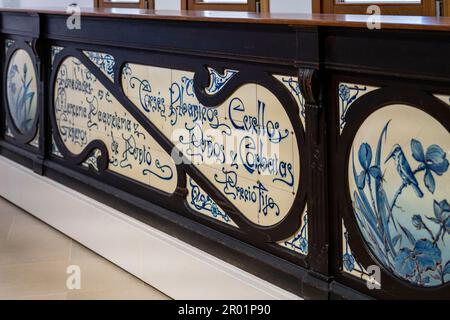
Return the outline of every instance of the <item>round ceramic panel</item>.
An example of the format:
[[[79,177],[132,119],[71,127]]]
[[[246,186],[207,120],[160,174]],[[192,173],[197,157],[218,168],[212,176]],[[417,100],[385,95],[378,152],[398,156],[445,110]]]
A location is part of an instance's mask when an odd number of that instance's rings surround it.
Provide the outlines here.
[[[450,281],[450,206],[448,202],[450,190],[450,177],[448,155],[450,148],[450,133],[435,119],[419,109],[404,105],[390,105],[382,108],[371,114],[362,124],[355,137],[350,154],[348,175],[350,192],[358,227],[373,256],[390,272],[400,278],[420,287],[433,287],[442,285]]]
[[[9,111],[16,128],[23,134],[30,132],[34,124],[37,113],[37,84],[35,70],[30,55],[24,50],[19,48],[12,56],[9,63],[7,73],[7,95]]]

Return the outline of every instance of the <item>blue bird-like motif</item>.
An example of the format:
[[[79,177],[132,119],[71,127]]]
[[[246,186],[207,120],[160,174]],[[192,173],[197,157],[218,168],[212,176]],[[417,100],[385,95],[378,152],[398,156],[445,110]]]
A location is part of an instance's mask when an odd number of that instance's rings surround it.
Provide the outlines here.
[[[421,199],[424,195],[420,188],[417,180],[410,166],[400,145],[396,144],[387,158],[386,157],[385,163],[386,163],[393,158],[396,164],[396,168],[398,173],[403,181],[404,185],[411,186],[414,190],[416,194]]]

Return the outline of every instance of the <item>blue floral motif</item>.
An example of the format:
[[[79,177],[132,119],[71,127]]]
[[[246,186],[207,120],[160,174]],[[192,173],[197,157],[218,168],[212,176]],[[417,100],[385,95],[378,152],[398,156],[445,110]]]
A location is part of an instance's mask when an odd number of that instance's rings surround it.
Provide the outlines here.
[[[295,97],[300,107],[300,114],[303,120],[306,116],[305,101],[305,100],[301,92],[301,89],[299,83],[297,79],[292,77],[284,77],[283,76],[282,81],[284,83],[290,88],[291,92]]]
[[[418,177],[420,173],[424,174],[423,182],[430,194],[434,194],[437,186],[433,174],[441,176],[447,172],[449,166],[446,154],[440,146],[434,144],[428,147],[425,153],[421,142],[416,139],[411,139],[411,156],[418,163],[415,167],[407,159],[405,149],[398,144],[394,145],[388,157],[383,162],[381,156],[383,145],[388,133],[389,120],[381,131],[374,153],[371,146],[365,142],[360,144],[358,154],[358,161],[362,170],[357,173],[355,165],[355,155],[352,151],[352,166],[354,182],[357,188],[353,192],[353,206],[359,228],[372,252],[385,267],[399,277],[417,286],[439,286],[449,281],[450,269],[449,265],[450,261],[443,261],[443,251],[446,247],[445,240],[445,235],[449,233],[450,215],[450,206],[446,199],[433,201],[432,208],[434,212],[433,218],[421,213],[414,213],[411,218],[411,226],[401,224],[395,215],[400,208],[396,204],[406,188],[411,188],[418,199],[424,197]],[[391,200],[384,188],[389,181],[384,177],[385,167],[393,160],[396,171],[402,180]],[[344,254],[343,259],[344,266],[351,268],[353,260]],[[413,236],[420,231],[420,240]],[[435,226],[430,226],[430,222]]]
[[[343,256],[343,265],[346,271],[351,272],[354,270],[355,266],[355,260],[352,254],[348,253],[345,253]]]
[[[348,110],[352,103],[356,101],[360,97],[361,93],[365,92],[369,89],[365,86],[363,87],[358,85],[354,85],[350,86],[346,84],[340,84],[338,91],[340,102],[340,128],[341,130],[345,127],[346,123],[346,115]]]
[[[28,65],[32,61],[24,50],[18,50],[12,57],[8,68],[7,79],[7,89],[8,105],[11,116],[18,130],[25,133],[30,131],[34,122],[36,114],[36,81],[33,67]],[[26,58],[25,62],[21,61]],[[20,54],[22,55],[21,57],[17,56]]]
[[[345,227],[342,223],[342,226],[344,234],[343,233],[345,244],[344,253],[342,257],[342,263],[344,271],[354,274],[358,274],[362,277],[363,276],[370,276],[364,268],[359,262],[357,262],[351,251],[349,244],[348,236],[348,232],[345,229]]]
[[[419,170],[425,170],[424,181],[425,185],[431,193],[434,193],[436,187],[434,178],[433,173],[438,174],[436,175],[441,176],[448,170],[449,164],[448,160],[446,158],[446,153],[437,145],[433,145],[429,146],[425,154],[422,145],[418,140],[412,139],[411,144],[412,154],[415,160],[421,163]]]
[[[441,251],[437,246],[437,245],[426,239],[422,239],[415,242],[414,249],[405,248],[401,248],[395,259],[395,266],[397,274],[414,283],[423,283],[422,275],[427,271],[436,271],[441,262]]]
[[[378,166],[371,166],[372,156],[372,152],[370,146],[366,143],[364,143],[359,150],[358,156],[360,164],[363,169],[358,176],[357,181],[358,188],[363,189],[365,186],[367,180],[370,189],[370,182],[371,180],[369,176],[371,176],[375,179],[381,177],[381,173]]]
[[[293,239],[289,241],[285,241],[284,243],[286,247],[294,249],[294,251],[299,251],[302,255],[307,255],[309,250],[308,239],[307,226],[308,228],[308,217],[307,212],[306,212],[303,218],[303,222],[299,232]]]

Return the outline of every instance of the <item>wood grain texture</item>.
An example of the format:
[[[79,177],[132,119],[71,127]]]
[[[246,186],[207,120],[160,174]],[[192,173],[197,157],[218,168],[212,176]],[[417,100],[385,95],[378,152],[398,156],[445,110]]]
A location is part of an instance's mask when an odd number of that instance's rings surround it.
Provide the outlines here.
[[[90,16],[107,17],[120,19],[190,21],[260,24],[275,25],[318,26],[345,27],[366,28],[367,16],[363,15],[321,14],[285,14],[261,13],[234,11],[178,11],[156,10],[137,9],[117,8],[83,8],[82,13],[83,16]],[[388,29],[434,30],[446,31],[450,31],[450,17],[412,16],[381,16],[381,28]],[[6,7],[0,8],[0,12],[16,12],[67,15],[65,7],[55,7],[41,8],[29,6],[21,6],[14,8],[10,8]]]
[[[409,3],[403,4],[390,3],[384,4],[377,4],[381,9],[382,14],[389,15],[398,15],[409,16],[413,15],[428,16],[436,16],[436,2],[433,0],[425,0],[418,4],[413,4]],[[366,4],[342,3],[336,3],[336,0],[313,0],[313,12],[316,13],[341,14],[367,14],[367,9],[371,3]]]
[[[187,0],[187,10],[214,10],[237,11],[243,11],[256,12],[256,0],[248,0],[247,3],[239,4],[241,3],[207,3],[203,1],[199,0]]]

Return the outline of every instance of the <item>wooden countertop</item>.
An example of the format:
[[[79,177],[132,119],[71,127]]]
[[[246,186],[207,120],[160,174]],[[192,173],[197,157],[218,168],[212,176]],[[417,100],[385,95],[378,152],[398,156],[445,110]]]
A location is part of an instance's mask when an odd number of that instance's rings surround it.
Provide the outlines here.
[[[261,14],[246,12],[216,11],[177,11],[155,10],[114,8],[112,9],[104,8],[100,9],[92,8],[82,8],[82,16],[92,16],[107,17],[127,19],[191,21],[234,23],[272,24],[279,25],[318,26],[351,27],[367,28],[367,15],[345,15],[323,14]],[[450,31],[450,18],[446,17],[402,16],[381,16],[381,28],[390,29],[428,30],[445,31]],[[67,16],[66,7],[46,7],[20,6],[11,7],[1,6],[0,12],[21,12],[51,14],[63,14]]]

